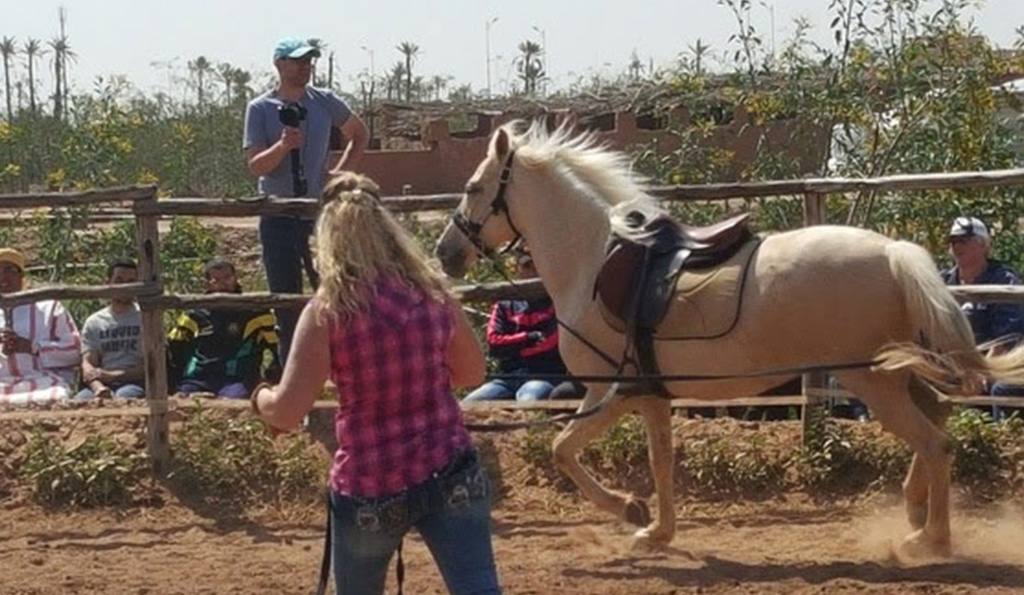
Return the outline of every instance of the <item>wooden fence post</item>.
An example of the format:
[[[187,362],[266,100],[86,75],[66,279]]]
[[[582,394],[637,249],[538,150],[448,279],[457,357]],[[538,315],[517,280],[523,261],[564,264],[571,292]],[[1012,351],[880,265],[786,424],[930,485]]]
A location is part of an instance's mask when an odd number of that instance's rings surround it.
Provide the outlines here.
[[[827,387],[827,374],[823,372],[810,372],[802,375],[802,393],[805,399],[801,418],[802,422],[804,446],[806,446],[825,415],[826,400],[814,393],[814,389],[823,389]],[[825,195],[820,193],[808,192],[804,194],[804,227],[826,224],[825,209]]]
[[[168,437],[168,393],[166,364],[165,335],[162,309],[142,307],[142,332],[145,372],[146,399],[150,410],[147,420],[147,443],[153,470],[158,475],[167,472],[170,455]],[[158,214],[137,215],[137,236],[139,252],[139,276],[141,281],[154,283],[162,294],[163,287],[159,263],[159,243]],[[157,200],[155,188],[151,197],[138,203],[155,206]]]

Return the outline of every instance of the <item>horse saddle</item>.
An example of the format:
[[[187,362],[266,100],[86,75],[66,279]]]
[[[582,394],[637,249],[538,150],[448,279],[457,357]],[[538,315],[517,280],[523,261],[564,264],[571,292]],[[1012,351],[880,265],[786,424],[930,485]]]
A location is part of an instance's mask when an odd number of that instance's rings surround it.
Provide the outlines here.
[[[749,214],[740,215],[707,227],[686,227],[664,214],[647,221],[643,214],[634,212],[626,216],[627,224],[636,230],[628,238],[615,234],[609,242],[605,261],[597,277],[594,290],[606,323],[618,332],[639,335],[641,339],[671,340],[714,337],[727,333],[735,323],[739,310],[739,299],[746,268],[759,243],[748,227]]]

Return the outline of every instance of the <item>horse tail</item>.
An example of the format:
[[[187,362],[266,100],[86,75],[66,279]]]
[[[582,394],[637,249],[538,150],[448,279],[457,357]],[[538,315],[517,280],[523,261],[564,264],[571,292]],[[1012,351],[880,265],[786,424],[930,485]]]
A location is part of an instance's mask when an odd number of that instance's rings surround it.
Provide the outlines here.
[[[938,272],[930,254],[919,246],[906,241],[897,241],[885,246],[890,269],[902,293],[905,308],[918,342],[886,345],[877,355],[879,363],[875,369],[890,370],[907,369],[941,391],[963,394],[978,394],[986,379],[1024,382],[1024,347],[1009,352],[1004,355],[986,358],[978,351],[969,322]]]

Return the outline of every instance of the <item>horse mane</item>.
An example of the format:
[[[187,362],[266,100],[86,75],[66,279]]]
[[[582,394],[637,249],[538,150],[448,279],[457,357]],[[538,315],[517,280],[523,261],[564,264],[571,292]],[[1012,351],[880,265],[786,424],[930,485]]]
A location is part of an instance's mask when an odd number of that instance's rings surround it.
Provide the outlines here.
[[[625,221],[626,214],[639,211],[648,219],[668,215],[643,188],[645,179],[633,171],[629,157],[623,152],[611,150],[593,130],[575,134],[571,126],[564,123],[553,131],[549,131],[545,121],[538,118],[528,125],[520,119],[503,126],[511,136],[518,160],[523,166],[533,168],[547,167],[570,177],[575,186],[581,187],[611,205],[610,220],[613,230],[620,235],[633,236],[637,230]]]

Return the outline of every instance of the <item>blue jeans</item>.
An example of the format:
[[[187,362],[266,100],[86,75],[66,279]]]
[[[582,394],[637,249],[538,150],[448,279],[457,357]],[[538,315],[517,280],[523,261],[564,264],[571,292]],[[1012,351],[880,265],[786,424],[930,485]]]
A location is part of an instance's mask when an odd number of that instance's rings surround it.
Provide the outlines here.
[[[187,379],[182,381],[179,392],[186,394],[201,392],[215,393],[217,397],[231,399],[248,399],[250,395],[250,390],[244,383],[238,382],[219,384],[197,379]]]
[[[508,399],[513,397],[520,402],[527,402],[547,399],[555,387],[552,383],[542,380],[531,380],[525,379],[519,380],[499,379],[490,381],[475,389],[464,398],[464,402]]]
[[[116,388],[112,388],[113,397],[117,398],[132,399],[140,399],[145,397],[145,389],[139,385],[131,384],[126,384]],[[74,396],[74,400],[89,400],[95,398],[95,392],[89,388],[84,388]]]
[[[369,500],[331,493],[333,562],[335,577],[335,593],[339,595],[379,595],[383,593],[388,566],[402,539],[410,529],[416,528],[431,552],[450,593],[454,595],[483,595],[500,593],[491,542],[489,481],[474,452],[468,451],[456,457],[448,467],[421,484],[394,495]]]
[[[268,217],[260,218],[259,230],[263,263],[267,278],[269,290],[274,293],[303,293],[303,270],[307,274],[311,287],[316,288],[319,282],[319,278],[313,266],[309,242],[313,229],[314,222],[291,217]],[[275,309],[279,340],[279,356],[282,367],[285,365],[298,319],[299,310]]]

